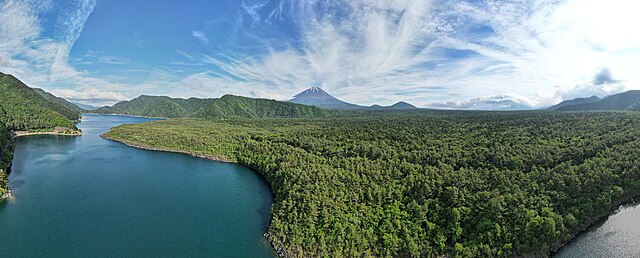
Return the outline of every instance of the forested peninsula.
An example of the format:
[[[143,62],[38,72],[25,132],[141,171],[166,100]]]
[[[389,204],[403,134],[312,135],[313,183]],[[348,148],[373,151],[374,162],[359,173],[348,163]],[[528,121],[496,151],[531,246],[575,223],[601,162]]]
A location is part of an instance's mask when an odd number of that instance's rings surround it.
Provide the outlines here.
[[[640,194],[640,112],[592,112],[570,113],[538,111],[530,112],[484,112],[408,111],[404,112],[374,112],[335,116],[330,118],[258,119],[229,118],[225,119],[175,119],[114,127],[104,137],[142,148],[183,152],[199,156],[236,162],[257,170],[270,183],[275,197],[267,236],[280,255],[294,257],[304,256],[359,257],[365,256],[430,257],[446,256],[463,257],[545,256],[570,240],[572,236],[625,201]]]
[[[6,197],[9,190],[7,186],[9,172],[15,143],[14,141],[15,131],[19,134],[53,134],[76,135],[82,134],[75,125],[81,118],[82,109],[63,99],[55,96],[41,89],[32,88],[26,85],[12,75],[0,73],[0,192],[0,196]]]

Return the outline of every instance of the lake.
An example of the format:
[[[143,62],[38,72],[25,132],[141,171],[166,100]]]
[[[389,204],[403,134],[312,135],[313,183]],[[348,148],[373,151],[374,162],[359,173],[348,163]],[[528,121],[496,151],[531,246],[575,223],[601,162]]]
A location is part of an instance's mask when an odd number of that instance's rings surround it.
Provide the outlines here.
[[[268,185],[257,173],[243,166],[201,159],[182,154],[141,150],[98,137],[115,125],[146,122],[152,119],[118,116],[85,115],[78,126],[85,135],[78,137],[42,135],[18,138],[9,185],[16,197],[15,201],[0,203],[0,249],[3,257],[88,257],[274,257],[274,253],[262,235],[267,231],[272,195]]]
[[[561,249],[554,257],[559,258],[575,258],[594,257],[613,258],[640,257],[640,202],[637,201],[620,207],[617,212],[591,226],[572,241]]]

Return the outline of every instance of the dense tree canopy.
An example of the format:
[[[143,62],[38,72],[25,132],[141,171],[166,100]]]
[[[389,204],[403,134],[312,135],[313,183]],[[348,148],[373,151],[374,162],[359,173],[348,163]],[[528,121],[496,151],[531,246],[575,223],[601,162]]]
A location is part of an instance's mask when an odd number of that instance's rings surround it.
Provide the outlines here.
[[[293,256],[438,256],[448,254],[458,257],[485,257],[542,254],[567,241],[572,234],[640,191],[640,113],[474,112],[420,112],[386,113],[382,112],[359,116],[309,119],[255,119],[207,120],[177,119],[116,127],[104,136],[134,145],[180,151],[235,161],[252,168],[263,174],[272,187],[275,196],[268,233],[273,244]]]
[[[8,179],[7,174],[8,168],[11,163],[13,147],[13,141],[11,132],[7,129],[4,123],[2,122],[5,115],[6,115],[4,110],[0,105],[0,197],[7,191],[6,183],[7,185]]]
[[[5,112],[3,119],[5,126],[12,130],[50,130],[56,127],[63,127],[75,129],[75,122],[80,119],[81,114],[61,104],[59,99],[55,98],[48,99],[44,97],[37,91],[29,87],[11,75],[0,74],[0,106],[2,106]]]
[[[212,119],[240,117],[247,118],[263,118],[267,117],[288,118],[311,117],[325,117],[339,112],[321,109],[317,107],[265,99],[256,99],[230,95],[226,95],[217,99],[203,99],[195,98],[185,99],[173,98],[162,96],[146,96],[144,95],[130,101],[123,101],[118,103],[111,107],[103,107],[94,111],[95,113],[108,114],[119,114],[152,117],[179,118],[187,117]]]

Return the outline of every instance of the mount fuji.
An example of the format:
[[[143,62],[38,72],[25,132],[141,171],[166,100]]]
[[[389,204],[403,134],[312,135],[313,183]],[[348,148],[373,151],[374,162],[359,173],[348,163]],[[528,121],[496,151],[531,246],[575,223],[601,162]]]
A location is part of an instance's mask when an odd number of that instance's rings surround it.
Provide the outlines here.
[[[356,109],[373,109],[378,110],[380,109],[385,110],[390,109],[395,110],[416,109],[416,107],[406,102],[399,102],[391,106],[386,106],[374,105],[370,107],[353,104],[337,99],[319,87],[311,87],[294,96],[289,102],[320,107],[320,108],[331,109],[353,110]]]

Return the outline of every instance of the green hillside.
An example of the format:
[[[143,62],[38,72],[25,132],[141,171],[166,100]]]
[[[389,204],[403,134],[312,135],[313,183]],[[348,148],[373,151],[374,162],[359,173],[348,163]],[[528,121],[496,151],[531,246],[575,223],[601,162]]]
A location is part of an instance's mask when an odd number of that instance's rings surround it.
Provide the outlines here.
[[[552,111],[558,110],[565,107],[577,105],[593,103],[597,102],[601,100],[600,98],[596,96],[591,96],[593,97],[585,98],[579,98],[567,100],[565,100],[560,103],[549,108],[547,109],[550,110],[554,110]]]
[[[7,189],[6,185],[8,181],[7,172],[12,160],[13,143],[12,134],[8,131],[3,122],[5,115],[6,115],[4,110],[0,105],[0,196],[4,195]]]
[[[11,130],[51,130],[55,127],[63,127],[75,129],[75,121],[80,119],[81,114],[63,105],[58,101],[51,101],[44,97],[35,90],[26,85],[13,76],[0,73],[0,106],[4,109],[5,113],[3,120],[6,127]]]
[[[34,92],[35,91],[41,96],[50,102],[55,103],[57,103],[76,113],[76,114],[80,114],[87,111],[77,105],[66,100],[64,98],[58,97],[54,95],[39,88],[33,88]]]
[[[65,127],[73,130],[77,130],[75,122],[80,119],[81,113],[77,106],[71,104],[65,100],[50,94],[41,89],[34,89],[29,87],[11,75],[0,73],[0,189],[0,196],[6,193],[8,189],[6,184],[8,180],[8,172],[13,155],[14,143],[12,131],[50,131],[57,127]]]
[[[95,113],[108,114],[121,114],[139,116],[174,118],[188,117],[201,118],[211,118],[209,119],[238,117],[249,118],[261,118],[265,117],[280,118],[315,117],[321,117],[340,112],[326,110],[311,106],[265,99],[256,99],[230,95],[226,95],[217,99],[201,99],[195,98],[185,99],[173,98],[161,96],[146,96],[144,95],[132,100],[120,102],[110,107],[103,107],[94,111]]]
[[[608,96],[600,100],[591,102],[583,103],[578,102],[571,105],[565,105],[557,108],[554,110],[561,111],[617,111],[634,110],[639,105],[637,104],[640,100],[640,90],[633,90],[625,92]]]

